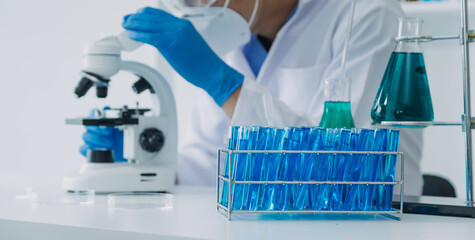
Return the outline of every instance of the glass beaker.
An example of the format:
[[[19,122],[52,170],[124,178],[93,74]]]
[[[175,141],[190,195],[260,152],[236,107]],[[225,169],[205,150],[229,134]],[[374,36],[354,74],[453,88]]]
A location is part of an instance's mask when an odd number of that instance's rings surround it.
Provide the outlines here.
[[[375,123],[381,123],[381,121],[433,121],[434,117],[432,102],[429,87],[423,55],[417,40],[398,41],[391,56],[376,96],[371,112],[371,117]],[[415,37],[420,35],[423,20],[416,18],[398,18],[399,26],[398,37]]]
[[[324,81],[325,94],[325,98],[324,109],[321,121],[319,126],[326,128],[354,128],[355,126],[352,116],[351,112],[350,95],[350,79],[345,77],[341,77]]]

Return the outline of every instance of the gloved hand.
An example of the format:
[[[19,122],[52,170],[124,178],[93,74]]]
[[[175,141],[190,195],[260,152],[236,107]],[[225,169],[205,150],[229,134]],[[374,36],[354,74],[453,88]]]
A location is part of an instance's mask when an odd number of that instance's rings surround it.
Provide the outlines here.
[[[87,126],[86,131],[83,135],[83,139],[85,144],[81,146],[79,150],[82,155],[86,157],[88,150],[103,149],[108,149],[113,151],[114,158],[114,162],[123,162],[128,161],[123,158],[123,132],[114,127],[107,127]],[[95,117],[95,111],[94,109],[90,111],[89,117]],[[103,109],[110,109],[108,106]]]
[[[131,14],[124,17],[123,27],[130,31],[129,37],[134,40],[147,43],[157,48],[174,69],[185,79],[194,85],[203,89],[214,99],[216,103],[220,106],[227,100],[236,89],[242,85],[244,76],[223,62],[213,51],[188,20],[178,18],[162,10],[147,7],[139,10],[135,14]]]

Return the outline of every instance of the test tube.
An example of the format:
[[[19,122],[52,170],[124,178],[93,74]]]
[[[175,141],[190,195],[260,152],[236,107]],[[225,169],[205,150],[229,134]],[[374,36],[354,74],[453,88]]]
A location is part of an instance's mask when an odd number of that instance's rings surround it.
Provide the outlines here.
[[[345,181],[357,181],[359,178],[359,162],[361,155],[355,154],[348,158],[347,164],[345,165],[344,178]],[[344,201],[344,210],[352,210],[351,205],[354,205],[356,198],[356,194],[358,189],[356,185],[346,185],[346,195]],[[359,129],[352,129],[350,137],[350,150],[355,151],[362,150],[358,148],[358,141],[360,134]]]
[[[309,141],[311,141],[312,140],[310,134],[312,129],[309,127],[302,127],[299,129],[302,133],[302,138],[299,145],[298,149],[301,150],[309,150]],[[304,161],[305,161],[305,157],[304,159],[305,154],[302,154],[302,157],[299,159],[297,159],[297,163],[295,167],[296,175],[299,179],[299,176],[301,176],[302,172],[306,165]]]
[[[357,185],[353,186],[349,186],[346,197],[344,206],[345,210],[353,211],[358,210],[362,210],[361,204],[366,188],[365,186]],[[371,149],[374,136],[374,130],[368,129],[361,129],[356,139],[353,139],[353,143],[356,140],[355,151],[368,151]],[[367,155],[363,154],[355,154],[352,159],[353,163],[352,169],[348,170],[349,176],[350,181],[361,181],[363,173],[362,170],[367,159]]]
[[[375,155],[374,158],[378,160],[375,163],[376,165],[374,169],[375,174],[374,181],[379,182],[385,181],[386,177],[384,173],[384,170],[388,163],[387,160],[387,156],[381,155]],[[381,185],[374,185],[373,204],[373,210],[381,211],[383,206],[383,197],[384,187]],[[382,135],[382,139],[381,147],[379,147],[377,151],[388,151],[388,147],[389,131],[388,129],[378,129],[376,132],[376,136],[375,140],[377,144],[380,140],[378,138],[378,133]]]
[[[278,178],[278,174],[280,171],[283,156],[280,152],[279,154],[269,154],[268,157],[264,163],[267,165],[268,170],[265,175],[265,181],[276,181]],[[279,210],[279,201],[277,192],[280,185],[274,184],[268,184],[265,189],[265,193],[263,201],[262,208],[266,210]],[[277,128],[274,133],[274,137],[272,147],[273,150],[283,150],[285,141],[286,131],[285,129]]]
[[[250,162],[251,170],[251,176],[250,180],[255,181],[259,181],[264,180],[267,173],[267,166],[270,154],[254,154],[254,159]],[[265,186],[262,184],[251,184],[250,188],[249,201],[248,205],[250,210],[258,210],[262,209],[264,200]],[[257,145],[256,150],[272,150],[274,138],[274,129],[267,127],[260,127],[257,140]]]
[[[336,154],[333,159],[331,170],[330,181],[343,181],[344,167],[348,162],[347,160],[350,156],[346,154]],[[342,210],[343,206],[343,185],[338,184],[330,187],[331,188],[329,200],[330,202],[329,209],[335,211]],[[339,132],[335,140],[335,146],[334,150],[343,151],[350,151],[350,140],[351,130],[347,129],[340,129],[339,131],[337,130],[335,131]]]
[[[299,181],[308,181],[315,180],[316,168],[317,154],[303,154],[300,164],[300,174],[298,175]],[[305,184],[298,188],[296,199],[294,202],[294,209],[299,210],[307,209],[312,208],[313,200],[312,202],[311,190],[312,186]],[[315,151],[320,150],[321,144],[323,138],[324,132],[324,128],[317,127],[309,128],[308,136],[306,140],[306,145],[305,150]]]
[[[295,146],[294,145],[294,150],[308,150],[308,146],[310,138],[310,134],[311,128],[307,127],[301,127],[297,129],[301,134],[299,141],[294,142]],[[298,202],[298,197],[300,193],[306,185],[304,184],[295,184],[290,187],[292,187],[292,191],[290,203],[293,209],[302,209],[306,207],[303,202]],[[295,173],[292,180],[300,180],[301,182],[304,166],[309,163],[306,163],[306,158],[308,154],[300,154],[295,156]]]
[[[247,160],[247,153],[238,153],[233,163],[232,172],[233,176],[233,180],[237,181],[241,181],[245,180],[248,161]],[[232,206],[232,210],[242,210],[243,205],[245,206],[247,204],[243,204],[244,191],[244,184],[234,184],[232,196],[233,197]],[[238,141],[237,146],[237,150],[248,150],[249,146],[249,127],[241,127],[241,131],[239,133]]]
[[[287,189],[287,185],[277,184],[275,190],[275,197],[276,195],[275,202],[276,210],[288,210],[289,205],[285,205],[290,202],[290,190]],[[286,181],[287,174],[289,170],[288,166],[291,161],[290,156],[295,154],[288,155],[290,154],[282,154],[279,171],[277,177],[278,180]],[[285,130],[284,140],[282,150],[291,150],[292,136],[294,131],[294,127],[286,127]]]
[[[389,155],[386,167],[384,169],[384,176],[386,176],[385,181],[395,181],[395,175],[397,160],[397,155]],[[391,210],[392,204],[392,200],[394,185],[388,185],[384,186],[383,201],[383,205],[382,210],[387,211]],[[396,130],[391,130],[389,134],[388,145],[388,151],[392,152],[396,152],[398,151],[400,131]]]
[[[239,126],[232,126],[230,129],[229,133],[228,144],[228,149],[231,150],[236,150],[238,142],[239,132],[241,127]],[[222,205],[227,207],[228,205],[228,189],[229,187],[228,182],[224,181],[223,184],[223,188],[222,192],[221,203]],[[225,167],[224,174],[223,172],[224,177],[229,178],[229,164],[230,154],[226,154],[225,161]],[[235,154],[234,154],[233,158],[236,159]]]
[[[329,180],[329,176],[331,171],[331,164],[333,160],[334,156],[333,154],[321,154],[318,158],[316,172],[316,181],[325,181]],[[329,199],[330,191],[331,187],[327,184],[317,185],[313,197],[314,200],[317,199],[316,206],[316,210],[329,210]],[[336,137],[336,129],[327,128],[325,132],[325,136],[323,144],[323,150],[329,151],[334,150]]]
[[[247,181],[251,181],[252,167],[252,165],[255,161],[257,153],[248,153],[246,155],[244,168],[242,169],[243,173],[242,180]],[[248,135],[248,146],[246,150],[257,150],[258,139],[259,131],[259,127],[247,127]],[[242,202],[241,210],[247,210],[249,209],[250,197],[250,185],[248,184],[242,184],[243,191]]]
[[[376,155],[368,155],[363,167],[362,172],[360,179],[362,181],[368,181],[372,182],[376,181],[376,172],[375,170],[377,167],[381,157],[381,155]],[[360,205],[360,209],[365,211],[369,211],[374,210],[375,206],[373,205],[375,185],[370,185],[366,187],[363,193],[364,194],[361,200]],[[375,132],[374,136],[372,140],[372,146],[369,151],[382,151],[384,141],[386,136],[383,130],[378,129]]]
[[[381,162],[382,155],[375,155],[373,154],[368,156],[363,168],[362,181],[368,181],[373,182],[377,181],[376,171],[380,162]],[[366,187],[366,188],[361,206],[364,211],[368,211],[375,210],[376,208],[374,200],[375,196],[374,197],[376,185],[370,185]],[[371,151],[382,151],[384,144],[386,136],[384,129],[379,129],[375,131]]]

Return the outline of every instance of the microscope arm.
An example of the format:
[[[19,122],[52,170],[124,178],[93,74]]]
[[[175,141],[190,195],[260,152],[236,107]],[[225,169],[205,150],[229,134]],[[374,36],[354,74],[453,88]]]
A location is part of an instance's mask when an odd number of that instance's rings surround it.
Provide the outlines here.
[[[165,117],[172,118],[176,121],[176,113],[174,96],[170,86],[162,75],[152,68],[146,65],[137,62],[129,61],[121,61],[121,70],[130,72],[147,80],[147,81],[152,87],[155,93],[151,93],[152,101],[152,110],[154,115],[158,116],[160,110],[160,116]]]
[[[159,130],[164,132],[166,140],[165,146],[169,146],[168,148],[161,151],[160,154],[162,158],[159,162],[162,164],[172,164],[174,169],[176,158],[177,132],[177,116],[174,97],[171,87],[163,76],[153,68],[141,63],[129,61],[121,61],[120,70],[126,71],[134,74],[144,79],[149,83],[153,90],[150,94],[152,106],[152,113],[155,118],[139,118],[139,121],[145,121],[148,119],[150,126],[156,126]],[[137,131],[135,125],[127,125],[124,129],[124,157],[128,159],[137,159],[138,154],[142,154],[140,158],[143,163],[148,160],[155,159],[155,154],[146,154],[137,152],[137,145],[133,143],[133,142],[141,131]],[[141,122],[142,127],[148,123],[146,122]],[[157,162],[159,161],[152,161],[150,163]],[[131,143],[127,141],[131,139]]]

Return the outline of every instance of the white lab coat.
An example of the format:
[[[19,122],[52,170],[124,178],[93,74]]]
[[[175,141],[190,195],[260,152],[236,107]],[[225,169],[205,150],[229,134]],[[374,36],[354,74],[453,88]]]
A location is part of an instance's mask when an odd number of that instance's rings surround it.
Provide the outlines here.
[[[205,185],[216,186],[217,148],[224,147],[229,125],[256,125],[282,127],[287,126],[317,126],[323,113],[324,100],[323,83],[325,79],[331,79],[339,76],[341,69],[341,60],[350,2],[346,0],[300,0],[295,14],[280,30],[257,77],[253,73],[240,49],[229,54],[223,59],[246,77],[231,121],[225,114],[205,92],[200,91],[193,107],[186,137],[180,141],[178,168],[179,184]],[[356,127],[371,127],[370,111],[380,82],[394,44],[391,40],[397,33],[397,18],[404,15],[398,2],[394,0],[357,0],[347,65],[347,75],[352,78],[351,97],[352,112]],[[399,149],[405,153],[405,194],[420,195],[423,187],[420,166],[422,139],[422,130],[402,129]]]

